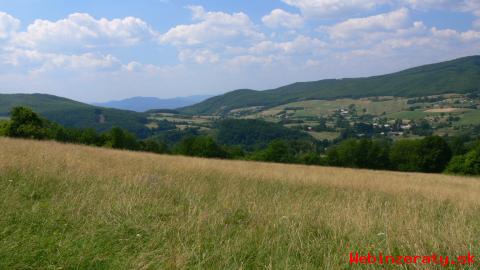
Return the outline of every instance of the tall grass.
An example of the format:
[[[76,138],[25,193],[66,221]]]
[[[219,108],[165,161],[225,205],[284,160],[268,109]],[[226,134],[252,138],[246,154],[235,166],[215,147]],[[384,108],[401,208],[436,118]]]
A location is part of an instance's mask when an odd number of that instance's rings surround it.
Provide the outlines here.
[[[396,255],[429,255],[433,253],[454,256],[470,252],[480,254],[480,183],[478,179],[438,175],[403,173],[201,159],[117,151],[47,142],[39,142],[0,138],[0,269],[353,269],[371,269],[367,266],[349,266],[349,252],[381,252]],[[391,269],[412,269],[405,266]]]

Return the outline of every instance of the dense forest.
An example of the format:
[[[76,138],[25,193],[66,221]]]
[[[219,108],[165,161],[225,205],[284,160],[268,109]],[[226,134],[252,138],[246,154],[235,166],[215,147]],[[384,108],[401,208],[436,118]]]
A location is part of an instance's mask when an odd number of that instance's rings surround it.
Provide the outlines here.
[[[179,134],[169,134],[175,139],[165,140],[155,138],[140,140],[133,134],[123,129],[116,127],[101,134],[93,129],[81,129],[67,128],[47,120],[26,107],[14,107],[11,112],[11,118],[0,122],[0,135],[18,138],[25,138],[43,140],[53,140],[66,143],[72,143],[136,151],[143,151],[164,154],[173,154],[211,158],[239,159],[272,162],[374,169],[434,173],[448,173],[464,175],[480,175],[480,141],[466,137],[461,138],[451,137],[428,136],[421,139],[399,140],[395,141],[386,139],[347,139],[331,145],[327,142],[319,142],[301,132],[278,127],[273,124],[257,120],[223,120],[218,123],[218,133],[214,136],[202,136],[192,131],[187,130]]]

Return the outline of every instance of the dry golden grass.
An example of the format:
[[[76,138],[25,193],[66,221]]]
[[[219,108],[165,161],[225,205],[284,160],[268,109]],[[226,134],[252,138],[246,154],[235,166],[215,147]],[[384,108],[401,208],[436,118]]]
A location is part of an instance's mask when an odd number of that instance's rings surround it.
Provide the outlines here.
[[[433,253],[455,256],[470,251],[477,254],[480,229],[480,186],[479,179],[427,174],[390,172],[204,159],[129,152],[53,143],[0,138],[0,209],[3,213],[0,222],[0,268],[21,269],[177,269],[349,269],[348,252],[381,252],[396,255],[428,255]],[[419,265],[399,269],[423,269]]]
[[[459,108],[435,108],[437,109],[433,109],[425,110],[426,113],[444,113],[461,112],[466,110]]]

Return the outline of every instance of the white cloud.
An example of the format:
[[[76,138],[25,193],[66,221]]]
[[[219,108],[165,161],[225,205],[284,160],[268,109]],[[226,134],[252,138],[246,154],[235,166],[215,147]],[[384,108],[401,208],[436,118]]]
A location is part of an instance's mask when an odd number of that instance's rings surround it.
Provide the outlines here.
[[[198,20],[198,23],[186,25],[179,25],[172,28],[167,32],[160,36],[160,43],[168,43],[176,45],[193,45],[209,43],[222,42],[229,40],[244,38],[249,39],[261,39],[265,36],[256,30],[255,26],[248,16],[244,13],[236,13],[230,14],[222,12],[207,12],[200,6],[191,6],[190,8],[193,14],[193,19]]]
[[[460,33],[461,40],[465,42],[474,41],[480,41],[480,31],[469,30],[469,31],[464,32]]]
[[[452,58],[462,56],[470,55],[479,53],[480,43],[480,32],[472,30],[461,32],[451,29],[437,29],[435,27],[428,29],[422,24],[418,22],[411,29],[403,29],[394,33],[384,35],[381,42],[369,47],[359,44],[358,49],[352,51],[364,51],[371,56],[376,56],[380,57],[387,56],[400,57],[402,56],[413,60],[412,55],[419,57],[430,56],[434,55],[444,57],[448,55]]]
[[[431,33],[434,38],[442,39],[446,41],[453,42],[469,42],[480,41],[480,31],[468,30],[470,31],[461,32],[451,29],[438,29],[434,27],[434,28],[431,29]]]
[[[20,26],[20,21],[12,16],[4,12],[0,12],[0,39],[6,39],[8,38],[18,30]]]
[[[136,61],[133,61],[125,65],[123,65],[123,69],[130,72],[140,72],[144,70],[144,65]]]
[[[50,51],[65,49],[92,48],[110,46],[128,46],[136,44],[155,35],[155,33],[149,25],[139,18],[129,17],[118,19],[109,20],[104,18],[96,19],[88,14],[82,13],[75,13],[70,15],[66,18],[55,22],[46,20],[36,20],[28,26],[27,31],[19,33],[13,39],[12,44],[19,47],[34,48]]]
[[[207,49],[201,49],[195,50],[185,49],[180,51],[179,56],[179,60],[183,62],[188,62],[190,61],[199,64],[203,64],[210,63],[210,64],[219,62],[220,58],[219,55]]]
[[[468,12],[480,17],[480,0],[281,0],[287,4],[293,6],[301,10],[302,14],[308,17],[327,18],[334,18],[360,15],[365,12],[374,10],[379,7],[407,7],[420,10],[446,10],[460,12]]]
[[[400,4],[407,5],[414,9],[427,10],[445,10],[457,12],[464,12],[471,13],[478,18],[473,21],[472,26],[475,28],[480,28],[480,0],[399,0]]]
[[[262,18],[262,22],[268,27],[273,28],[284,27],[288,29],[293,29],[300,28],[302,27],[304,23],[303,19],[300,15],[287,12],[281,9],[276,9],[271,11],[271,13],[267,15]]]
[[[263,41],[249,48],[248,52],[254,54],[279,53],[290,55],[295,54],[313,54],[317,53],[321,51],[325,48],[327,44],[321,40],[303,35],[298,35],[294,40],[285,42],[281,42]]]
[[[400,0],[399,3],[407,5],[415,9],[427,10],[436,9],[445,9],[466,12],[472,12],[479,9],[480,3],[478,0]]]
[[[281,9],[274,9],[260,20],[267,27],[258,27],[246,13],[210,12],[199,6],[188,7],[192,13],[192,21],[171,27],[161,35],[141,19],[130,17],[110,20],[94,18],[90,15],[77,13],[59,21],[37,20],[19,33],[20,21],[5,13],[0,13],[0,51],[0,79],[4,88],[19,89],[69,89],[58,94],[89,98],[101,95],[107,100],[120,93],[124,96],[131,95],[131,89],[142,89],[142,94],[160,95],[159,89],[168,89],[162,95],[193,94],[203,90],[248,87],[260,89],[294,81],[339,77],[379,74],[405,67],[480,53],[480,0],[427,0],[423,1],[413,0],[281,0],[301,10],[291,13]],[[425,12],[409,13],[414,9],[428,10],[435,9],[450,9],[454,13],[463,12],[475,15],[477,22],[472,24],[479,29],[461,30],[429,27],[420,21],[414,22],[412,18],[421,19]],[[154,63],[142,63],[134,58],[157,50],[167,54],[172,52],[172,48],[155,48],[158,44],[143,44],[149,38],[164,44],[173,45],[177,51],[178,63],[171,66],[163,66],[156,56],[149,59]],[[310,27],[318,22],[327,23],[320,31],[313,31]],[[134,46],[140,44],[147,46],[132,47],[132,53],[111,46]],[[306,23],[311,17],[332,19]]]
[[[300,9],[302,13],[309,17],[332,18],[338,16],[343,16],[349,14],[355,14],[360,11],[364,11],[371,10],[377,6],[385,4],[389,0],[281,0],[287,4],[296,7]]]
[[[404,0],[399,2],[410,6],[411,7],[417,9],[435,9],[452,8],[460,6],[458,5],[463,1],[455,0]]]
[[[340,38],[344,39],[349,38],[353,38],[357,35],[365,32],[369,32],[390,31],[398,29],[404,26],[407,22],[409,17],[409,13],[407,9],[403,8],[398,10],[383,14],[362,18],[357,18],[349,19],[343,22],[327,28],[331,37],[334,38]]]
[[[28,67],[36,72],[45,71],[55,69],[90,70],[111,70],[121,67],[119,60],[110,54],[105,55],[93,53],[87,53],[76,55],[70,55],[54,53],[45,53],[37,50],[27,49],[10,48],[5,55],[2,56],[2,62],[16,67],[22,67],[20,68]]]
[[[238,68],[238,67],[254,65],[259,65],[263,66],[270,65],[277,61],[277,57],[276,57],[272,55],[265,56],[245,55],[241,55],[233,58],[227,61],[228,66]]]
[[[480,29],[480,18],[476,20],[475,20],[473,24],[473,27],[476,28]]]
[[[171,75],[181,71],[181,66],[177,65],[178,66],[161,66],[150,64],[144,64],[136,61],[132,61],[125,65],[122,65],[121,71],[124,71],[128,73],[137,73],[147,75],[160,76]]]

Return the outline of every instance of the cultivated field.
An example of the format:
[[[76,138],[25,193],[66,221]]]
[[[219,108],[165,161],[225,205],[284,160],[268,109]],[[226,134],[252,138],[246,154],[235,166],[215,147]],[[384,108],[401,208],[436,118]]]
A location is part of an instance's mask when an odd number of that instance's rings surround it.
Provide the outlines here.
[[[360,114],[362,114],[364,109],[366,114],[367,113],[375,115],[379,115],[383,113],[393,113],[402,111],[408,108],[407,103],[407,99],[401,98],[391,98],[386,100],[374,101],[365,98],[363,99],[339,99],[331,101],[332,100],[312,100],[289,103],[266,110],[256,114],[256,118],[260,117],[264,118],[274,116],[280,112],[290,108],[303,108],[294,112],[294,116],[299,117],[312,117],[321,115],[326,116],[339,109],[346,109],[352,104],[356,106]]]
[[[478,179],[436,175],[329,168],[188,158],[118,151],[78,146],[0,138],[0,269],[276,269],[373,269],[368,266],[349,266],[349,252],[381,252],[394,255],[463,255],[470,251],[480,256],[480,183]],[[398,266],[391,269],[413,269],[417,267]],[[437,269],[421,267],[417,269]]]

